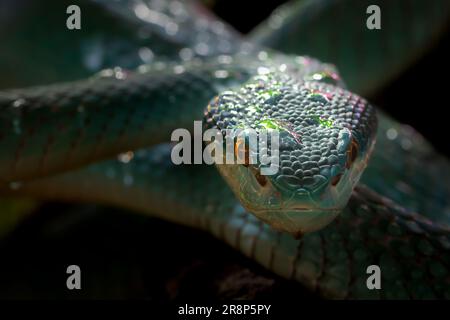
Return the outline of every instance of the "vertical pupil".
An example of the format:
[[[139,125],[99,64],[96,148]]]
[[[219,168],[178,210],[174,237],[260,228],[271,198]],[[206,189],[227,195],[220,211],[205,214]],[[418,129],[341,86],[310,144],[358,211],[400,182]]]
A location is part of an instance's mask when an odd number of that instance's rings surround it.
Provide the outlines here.
[[[238,139],[235,144],[234,147],[234,151],[237,159],[237,163],[242,164],[247,167],[248,166],[250,162],[249,157],[249,148],[248,146],[243,139]]]
[[[348,170],[355,160],[358,154],[358,145],[354,138],[353,140],[352,138],[350,150],[347,153],[347,158],[346,167]]]
[[[331,183],[334,186],[336,186],[339,182],[342,176],[341,174],[338,175],[332,178]]]
[[[261,175],[259,171],[258,170],[255,174],[255,177],[258,182],[261,186],[265,186],[267,182],[267,178],[265,176]]]

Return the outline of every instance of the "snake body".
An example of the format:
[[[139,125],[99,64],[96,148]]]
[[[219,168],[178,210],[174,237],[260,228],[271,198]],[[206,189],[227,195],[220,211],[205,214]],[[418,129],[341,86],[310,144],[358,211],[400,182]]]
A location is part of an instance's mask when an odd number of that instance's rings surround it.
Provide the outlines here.
[[[331,66],[306,57],[290,56],[249,44],[237,37],[235,43],[220,54],[212,51],[208,57],[142,66],[133,72],[120,68],[104,70],[86,80],[24,89],[6,90],[0,93],[1,122],[0,137],[0,191],[6,195],[30,195],[37,198],[51,198],[111,204],[158,216],[176,222],[208,231],[281,276],[295,280],[327,297],[340,298],[450,298],[448,203],[450,168],[446,159],[438,155],[419,134],[397,123],[381,112],[378,117],[377,143],[360,183],[354,190],[347,204],[333,221],[319,231],[299,235],[297,239],[284,232],[276,231],[269,224],[286,231],[291,222],[275,217],[282,226],[269,219],[263,221],[248,213],[236,199],[236,188],[230,189],[213,167],[175,166],[170,160],[170,146],[165,143],[170,132],[177,128],[191,128],[193,119],[202,119],[205,108],[214,96],[220,95],[207,111],[206,119],[214,119],[216,127],[231,119],[221,108],[223,98],[261,79],[268,71],[293,86],[298,91],[282,91],[287,98],[279,105],[289,105],[289,94],[311,98],[306,92],[313,93],[310,107],[326,104],[338,110],[341,104],[354,107],[360,105],[362,109],[349,117],[356,125],[353,133],[361,135],[358,145],[360,164],[364,165],[375,137],[375,115],[365,100],[344,89],[336,70]],[[368,290],[366,268],[374,263],[382,269],[383,290]],[[136,17],[123,9],[119,16],[130,24],[136,23]],[[281,172],[293,166],[293,160],[282,165]],[[328,101],[325,93],[333,94],[340,99]],[[315,135],[303,132],[305,142]],[[127,3],[132,9],[143,2],[132,2]],[[198,44],[198,39],[187,39],[190,45]],[[338,135],[334,147],[345,140]],[[423,189],[423,181],[436,187]],[[331,180],[334,175],[323,173],[324,177]],[[339,126],[339,113],[333,124]],[[348,164],[344,158],[340,170]],[[212,110],[221,116],[214,118]],[[141,7],[143,21],[145,9]],[[362,85],[360,92],[368,90]],[[436,171],[441,178],[436,181]],[[249,102],[240,102],[247,107]]]

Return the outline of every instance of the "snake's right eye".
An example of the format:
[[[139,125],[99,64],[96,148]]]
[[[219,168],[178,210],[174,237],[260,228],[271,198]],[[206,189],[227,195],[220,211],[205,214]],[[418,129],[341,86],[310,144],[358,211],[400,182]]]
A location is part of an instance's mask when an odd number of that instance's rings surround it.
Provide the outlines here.
[[[259,169],[258,169],[253,166],[252,166],[248,168],[250,169],[250,170],[253,174],[256,180],[261,187],[265,187],[267,185],[268,181],[268,180],[266,176],[261,174]]]
[[[240,139],[238,138],[235,143],[234,146],[234,150],[236,157],[236,159],[238,164],[242,164],[246,167],[248,167],[250,162],[250,153],[248,144],[245,141],[245,139]]]
[[[264,187],[267,183],[267,178],[263,175],[260,174],[259,170],[255,172],[255,177],[257,181],[260,185],[260,186]]]

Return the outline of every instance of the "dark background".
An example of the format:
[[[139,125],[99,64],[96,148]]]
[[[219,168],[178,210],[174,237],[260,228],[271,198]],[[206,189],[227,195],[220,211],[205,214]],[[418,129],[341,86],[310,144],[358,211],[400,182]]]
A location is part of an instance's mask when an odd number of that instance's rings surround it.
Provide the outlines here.
[[[144,298],[158,301],[227,298],[266,298],[284,300],[288,299],[317,298],[307,292],[299,285],[279,278],[207,234],[155,219],[135,215],[116,209],[58,203],[48,203],[41,206],[7,238],[0,241],[0,298]],[[450,155],[450,150],[447,138],[450,127],[447,115],[449,36],[448,32],[439,44],[407,71],[371,100],[376,104],[387,109],[394,117],[413,126],[421,132],[443,153]],[[215,12],[241,32],[247,32],[266,18],[281,1],[206,0]],[[66,277],[65,268],[71,264],[78,264],[82,271],[82,291],[67,291],[65,285]]]

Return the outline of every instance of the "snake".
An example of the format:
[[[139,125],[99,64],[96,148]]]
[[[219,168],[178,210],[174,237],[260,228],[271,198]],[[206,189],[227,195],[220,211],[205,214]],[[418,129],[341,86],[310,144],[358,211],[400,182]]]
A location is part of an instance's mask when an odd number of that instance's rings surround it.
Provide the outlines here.
[[[295,1],[278,10],[245,38],[193,1],[85,1],[80,4],[84,11],[96,13],[97,22],[87,30],[89,45],[75,60],[73,49],[85,45],[85,36],[75,35],[72,43],[56,42],[58,50],[40,60],[38,78],[33,80],[26,66],[13,71],[12,84],[23,88],[4,88],[0,93],[0,195],[12,197],[28,197],[114,205],[206,231],[283,278],[295,281],[327,298],[342,299],[419,299],[450,298],[449,163],[415,130],[396,121],[363,98],[386,84],[424,52],[446,27],[450,10],[447,1],[437,1],[435,7],[416,0],[397,2],[379,1],[388,31],[369,31],[361,20],[370,2],[349,0]],[[280,135],[279,149],[269,155],[280,159],[274,175],[261,175],[262,163],[201,165],[172,163],[174,145],[170,134],[181,127],[192,133],[194,120],[202,121],[204,129],[276,130]],[[370,265],[380,266],[382,288],[371,290],[367,284]],[[33,39],[24,38],[15,42],[3,55],[28,56],[21,46]],[[35,33],[42,36],[50,34],[52,17]],[[348,43],[357,38],[365,55],[359,53]],[[112,20],[117,37],[110,37]],[[381,43],[381,50],[371,50]],[[141,43],[152,44],[152,50]]]

